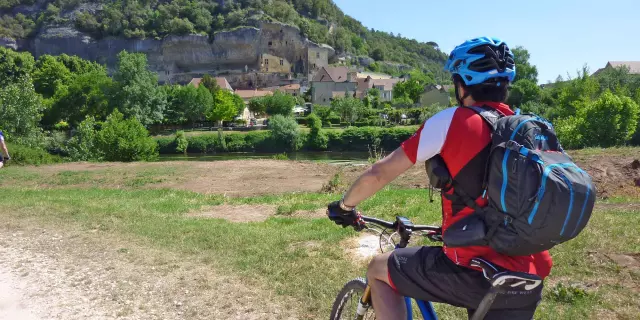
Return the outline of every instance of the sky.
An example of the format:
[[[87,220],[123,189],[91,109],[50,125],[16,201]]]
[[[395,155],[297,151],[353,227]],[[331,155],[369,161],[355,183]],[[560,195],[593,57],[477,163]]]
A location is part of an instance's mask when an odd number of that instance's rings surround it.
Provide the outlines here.
[[[523,46],[528,50],[531,56],[530,62],[538,67],[538,83],[553,81],[560,75],[567,79],[567,73],[573,77],[584,64],[588,65],[591,73],[606,65],[607,61],[640,61],[640,0],[503,0],[457,0],[333,0],[347,14],[362,22],[365,27],[397,34],[423,42],[433,41],[439,44],[441,50],[448,54],[454,47],[468,39],[480,36],[493,36],[503,39],[510,47]]]

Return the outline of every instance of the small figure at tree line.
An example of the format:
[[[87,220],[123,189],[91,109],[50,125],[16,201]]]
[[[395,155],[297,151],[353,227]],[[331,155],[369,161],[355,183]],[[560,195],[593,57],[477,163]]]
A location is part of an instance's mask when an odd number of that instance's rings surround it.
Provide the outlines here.
[[[0,168],[3,168],[6,161],[11,159],[6,145],[5,142],[5,140],[3,132],[0,129],[0,145],[4,154],[4,158],[1,152],[0,155]]]

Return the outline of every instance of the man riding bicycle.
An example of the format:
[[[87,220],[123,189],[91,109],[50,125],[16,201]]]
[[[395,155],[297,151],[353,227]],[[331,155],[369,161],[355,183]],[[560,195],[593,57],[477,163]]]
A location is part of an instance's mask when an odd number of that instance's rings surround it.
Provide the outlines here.
[[[507,87],[515,76],[515,64],[513,55],[506,44],[498,39],[485,37],[470,40],[456,47],[450,55],[445,67],[452,74],[456,97],[460,106],[443,110],[426,121],[417,132],[386,158],[379,161],[361,175],[342,198],[328,206],[328,217],[339,225],[362,228],[363,223],[354,207],[371,196],[417,163],[440,157],[446,165],[457,186],[470,195],[481,208],[487,206],[487,200],[482,196],[486,167],[491,146],[491,128],[474,110],[463,107],[480,106],[488,107],[504,115],[514,115],[513,111],[504,102],[508,95]],[[470,260],[477,257],[486,260],[500,269],[533,274],[543,278],[549,275],[552,265],[551,257],[547,251],[527,256],[510,256],[499,253],[487,246],[449,248],[445,247],[416,247],[400,249],[376,256],[369,265],[367,273],[368,282],[371,288],[372,302],[378,319],[403,319],[407,318],[403,296],[467,308],[471,314],[487,292],[489,286],[480,269],[470,267]],[[542,285],[530,292],[497,299],[485,319],[532,319],[541,297]],[[451,188],[442,193],[443,233],[451,225],[475,212]]]
[[[11,159],[10,158],[9,153],[7,147],[5,143],[5,140],[3,132],[0,129],[0,148],[3,150],[0,150],[0,168],[4,167],[4,162]],[[3,158],[2,152],[4,152],[4,156]]]

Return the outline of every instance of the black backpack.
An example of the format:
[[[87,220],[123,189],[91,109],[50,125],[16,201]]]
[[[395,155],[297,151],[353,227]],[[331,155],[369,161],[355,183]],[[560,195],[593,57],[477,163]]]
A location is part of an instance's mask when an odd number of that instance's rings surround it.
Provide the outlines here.
[[[475,209],[477,213],[464,218],[448,228],[443,236],[444,243],[450,247],[456,247],[474,245],[488,245],[497,252],[513,256],[529,255],[547,250],[559,244],[574,238],[583,230],[589,220],[595,203],[596,191],[589,174],[575,164],[562,148],[551,123],[540,117],[530,114],[504,116],[495,110],[488,107],[470,107],[486,121],[493,129],[491,147],[484,185],[484,197],[488,198],[488,207],[480,208],[453,180],[454,191],[465,200],[466,204]]]

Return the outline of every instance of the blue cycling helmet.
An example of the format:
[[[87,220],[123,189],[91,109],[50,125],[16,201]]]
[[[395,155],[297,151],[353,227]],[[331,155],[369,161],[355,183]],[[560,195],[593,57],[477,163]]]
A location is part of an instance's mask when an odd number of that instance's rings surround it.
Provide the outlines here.
[[[505,42],[497,38],[482,37],[469,40],[458,46],[452,51],[445,65],[445,71],[449,71],[454,77],[458,75],[467,86],[484,83],[500,86],[502,81],[512,82],[516,74],[514,56]]]

